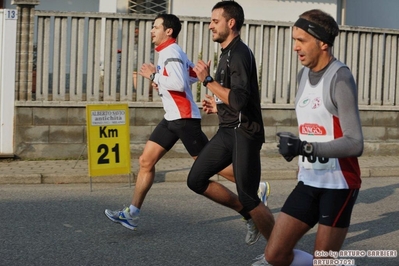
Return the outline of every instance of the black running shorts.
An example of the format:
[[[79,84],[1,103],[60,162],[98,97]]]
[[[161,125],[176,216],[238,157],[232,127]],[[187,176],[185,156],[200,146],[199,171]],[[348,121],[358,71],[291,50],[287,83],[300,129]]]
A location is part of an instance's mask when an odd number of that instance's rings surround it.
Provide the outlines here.
[[[187,150],[191,156],[198,156],[199,153],[207,143],[208,139],[201,129],[201,119],[181,119],[170,121],[163,119],[157,126],[154,130],[148,139],[158,144],[168,151],[174,146],[176,142],[180,139]]]
[[[359,189],[332,189],[318,188],[305,185],[301,180],[288,197],[281,210],[283,212],[293,217],[298,219],[312,227],[318,223],[323,225],[341,228],[347,228],[350,224],[352,210],[358,195]]]

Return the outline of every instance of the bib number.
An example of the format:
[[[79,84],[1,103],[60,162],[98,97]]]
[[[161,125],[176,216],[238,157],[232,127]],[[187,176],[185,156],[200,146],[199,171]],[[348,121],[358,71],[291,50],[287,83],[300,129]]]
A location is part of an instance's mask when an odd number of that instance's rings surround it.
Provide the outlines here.
[[[328,158],[312,156],[307,157],[303,156],[302,157],[300,161],[299,159],[299,164],[306,169],[322,170],[333,169],[335,168],[335,160],[331,160]]]

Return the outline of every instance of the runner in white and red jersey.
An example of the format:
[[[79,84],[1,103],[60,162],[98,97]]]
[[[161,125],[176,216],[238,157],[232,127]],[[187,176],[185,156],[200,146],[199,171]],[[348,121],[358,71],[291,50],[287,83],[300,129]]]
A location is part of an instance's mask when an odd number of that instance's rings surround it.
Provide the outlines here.
[[[156,85],[159,95],[162,100],[165,113],[164,117],[168,121],[191,118],[196,119],[201,119],[201,115],[195,101],[194,101],[191,89],[191,84],[198,81],[196,75],[192,70],[194,64],[190,61],[177,43],[175,38],[170,38],[155,48],[155,51],[159,53],[158,63],[156,69],[151,78]]]
[[[304,67],[298,75],[299,85],[295,103],[299,134],[299,137],[289,132],[279,132],[279,151],[288,162],[299,155],[298,166],[298,184],[288,197],[281,210],[265,250],[265,256],[252,265],[313,265],[313,255],[299,250],[294,249],[297,243],[311,228],[318,224],[314,248],[315,257],[320,258],[318,254],[331,254],[330,251],[339,251],[345,239],[350,223],[351,214],[361,185],[360,170],[357,157],[363,153],[363,137],[358,107],[357,89],[353,76],[347,66],[335,59],[332,53],[332,47],[339,30],[337,23],[331,16],[320,10],[311,10],[302,14],[293,27],[294,50],[298,55],[300,61]]]

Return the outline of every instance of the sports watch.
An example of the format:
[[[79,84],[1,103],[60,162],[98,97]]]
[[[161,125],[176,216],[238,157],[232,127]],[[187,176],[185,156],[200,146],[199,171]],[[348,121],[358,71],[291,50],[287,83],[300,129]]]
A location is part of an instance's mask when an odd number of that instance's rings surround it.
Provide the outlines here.
[[[303,150],[306,155],[311,155],[313,152],[313,145],[310,143],[305,143],[304,147],[303,145]]]
[[[208,83],[212,82],[215,80],[210,76],[208,75],[203,82],[203,86],[205,86],[206,87]]]
[[[151,74],[150,77],[151,81],[154,81],[156,73],[155,72]]]

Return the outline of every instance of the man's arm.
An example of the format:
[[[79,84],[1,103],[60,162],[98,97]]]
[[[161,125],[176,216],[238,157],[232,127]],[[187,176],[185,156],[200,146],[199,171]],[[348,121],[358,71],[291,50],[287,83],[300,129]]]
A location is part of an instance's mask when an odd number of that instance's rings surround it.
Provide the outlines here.
[[[357,88],[352,74],[348,68],[341,68],[332,82],[333,96],[333,101],[337,105],[339,121],[343,136],[329,142],[319,143],[314,143],[314,155],[316,156],[330,158],[359,157],[362,154],[364,145],[363,140],[363,136],[358,107]]]
[[[210,82],[207,84],[207,88],[219,98],[225,104],[229,104],[229,97],[230,89],[225,88],[216,81],[212,81],[214,82]],[[203,62],[205,61],[199,60],[198,62],[193,69],[197,76],[200,81],[203,82],[208,75],[210,75],[210,65],[211,61],[208,61],[208,63]]]

